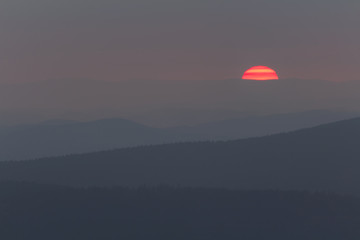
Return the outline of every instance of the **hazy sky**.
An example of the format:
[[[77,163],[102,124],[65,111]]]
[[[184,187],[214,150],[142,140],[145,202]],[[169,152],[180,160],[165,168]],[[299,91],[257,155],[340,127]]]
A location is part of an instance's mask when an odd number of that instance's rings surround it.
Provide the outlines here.
[[[253,65],[267,65],[276,69],[282,78],[294,77],[299,78],[338,80],[359,80],[358,71],[360,64],[360,1],[356,0],[272,0],[205,0],[100,0],[1,0],[0,5],[0,81],[5,82],[33,81],[62,78],[89,78],[102,80],[161,79],[175,80],[239,78],[244,70]]]

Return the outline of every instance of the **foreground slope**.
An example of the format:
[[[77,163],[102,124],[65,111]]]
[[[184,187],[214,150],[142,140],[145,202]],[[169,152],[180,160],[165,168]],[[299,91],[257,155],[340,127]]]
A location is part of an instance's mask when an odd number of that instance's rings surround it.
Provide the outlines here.
[[[86,154],[44,159],[32,161],[0,163],[0,179],[9,180],[22,180],[46,183],[53,183],[69,185],[119,185],[132,186],[165,184],[187,186],[225,187],[245,189],[290,189],[330,191],[360,194],[360,150],[359,146],[360,134],[360,119],[353,119],[283,134],[237,141],[219,142],[184,143],[124,149]]]
[[[210,240],[225,239],[249,239],[258,240],[269,239],[288,240],[323,239],[336,240],[359,239],[360,233],[358,226],[360,219],[360,201],[356,198],[322,194],[313,194],[304,192],[258,191],[237,191],[202,189],[182,189],[160,188],[131,190],[118,188],[106,189],[76,189],[46,185],[40,185],[12,183],[0,183],[0,238],[10,240],[34,239],[41,240],[50,239],[54,240],[71,239],[81,240],[102,239],[130,239],[134,240],[151,239],[187,239],[191,240],[206,239]]]

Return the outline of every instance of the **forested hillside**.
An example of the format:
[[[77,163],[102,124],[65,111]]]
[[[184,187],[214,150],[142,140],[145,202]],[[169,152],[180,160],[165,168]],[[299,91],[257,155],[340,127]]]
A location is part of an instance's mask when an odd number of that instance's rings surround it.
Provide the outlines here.
[[[360,152],[359,144],[360,136],[360,119],[353,119],[289,133],[237,141],[219,142],[184,143],[132,148],[86,154],[19,162],[6,162],[0,164],[0,180],[19,180],[79,186],[107,185],[135,186],[164,184],[185,186],[226,187],[240,189],[279,189],[329,191],[360,194],[360,164],[359,160]]]

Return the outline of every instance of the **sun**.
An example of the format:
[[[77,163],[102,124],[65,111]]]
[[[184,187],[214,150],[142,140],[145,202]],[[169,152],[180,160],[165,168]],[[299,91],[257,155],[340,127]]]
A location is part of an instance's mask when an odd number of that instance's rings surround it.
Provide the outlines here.
[[[279,79],[277,73],[272,69],[266,66],[255,66],[245,71],[245,72],[242,78],[242,79],[247,80],[256,80],[260,81],[271,80],[277,80]]]

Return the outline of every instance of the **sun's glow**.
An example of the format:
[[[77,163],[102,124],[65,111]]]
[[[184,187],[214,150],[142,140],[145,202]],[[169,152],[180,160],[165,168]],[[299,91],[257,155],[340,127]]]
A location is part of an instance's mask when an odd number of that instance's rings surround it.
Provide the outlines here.
[[[279,79],[277,73],[272,69],[268,67],[264,66],[254,66],[246,71],[243,76],[242,79],[249,80],[277,80]]]

